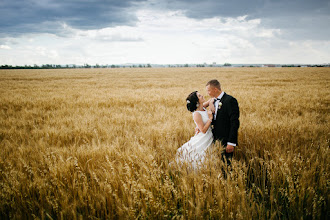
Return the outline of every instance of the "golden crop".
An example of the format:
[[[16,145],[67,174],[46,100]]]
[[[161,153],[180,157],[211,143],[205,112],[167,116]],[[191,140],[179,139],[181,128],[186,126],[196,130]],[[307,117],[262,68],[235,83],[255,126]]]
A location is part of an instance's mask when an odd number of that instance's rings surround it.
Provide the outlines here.
[[[264,219],[326,219],[329,211],[330,163],[329,145],[330,133],[329,123],[330,115],[330,68],[147,68],[135,69],[119,69],[27,70],[0,70],[0,218],[19,219],[23,218],[56,219],[96,218],[107,219]],[[193,171],[184,166],[168,165],[174,159],[176,150],[194,135],[194,125],[191,113],[186,110],[185,97],[196,89],[206,96],[205,83],[214,77],[220,81],[225,92],[237,98],[240,109],[239,145],[236,149],[232,169],[225,180],[221,174],[220,147],[216,145],[201,170]]]

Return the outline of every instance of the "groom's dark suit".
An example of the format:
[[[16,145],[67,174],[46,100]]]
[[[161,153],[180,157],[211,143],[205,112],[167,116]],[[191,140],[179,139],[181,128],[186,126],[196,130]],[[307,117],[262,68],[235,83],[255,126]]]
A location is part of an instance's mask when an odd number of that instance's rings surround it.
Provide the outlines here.
[[[235,98],[225,93],[224,94],[220,101],[222,103],[221,107],[217,109],[216,119],[212,121],[214,141],[219,140],[222,144],[225,148],[226,147],[228,142],[236,144],[237,147],[238,143],[237,141],[238,133],[238,129],[240,125],[239,118],[239,109],[237,101]],[[233,153],[225,153],[225,157],[228,159],[231,158]]]

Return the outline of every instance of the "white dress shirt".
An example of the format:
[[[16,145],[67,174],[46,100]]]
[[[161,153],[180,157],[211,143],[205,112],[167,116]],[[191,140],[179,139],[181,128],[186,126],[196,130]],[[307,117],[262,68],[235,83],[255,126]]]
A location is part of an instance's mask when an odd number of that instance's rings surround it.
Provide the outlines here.
[[[215,108],[214,120],[216,120],[216,117],[217,113],[220,100],[217,100],[214,102]],[[221,99],[223,97],[224,93],[222,90],[221,94],[217,97],[217,99]],[[227,142],[227,145],[237,146],[236,145],[235,143]]]
[[[214,118],[215,120],[216,118],[217,113],[220,100],[216,100],[214,103],[215,107],[215,111]],[[217,97],[217,99],[221,99],[223,97],[224,93],[222,90],[221,94]]]

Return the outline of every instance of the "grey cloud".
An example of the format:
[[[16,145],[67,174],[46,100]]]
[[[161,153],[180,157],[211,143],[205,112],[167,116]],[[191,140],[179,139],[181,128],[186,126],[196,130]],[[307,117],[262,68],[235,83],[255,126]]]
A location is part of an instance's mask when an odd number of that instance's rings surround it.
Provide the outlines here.
[[[250,18],[274,18],[289,15],[302,16],[307,14],[329,15],[330,4],[329,0],[254,0],[233,0],[229,1],[223,0],[206,0],[202,1],[198,0],[169,0],[165,3],[159,3],[159,4],[170,9],[179,9],[184,11],[188,17],[195,18],[209,18],[218,16],[223,17],[235,17],[247,15]]]
[[[59,33],[64,23],[74,28],[83,30],[90,29],[96,29],[113,26],[122,25],[134,25],[137,19],[134,13],[134,7],[145,0],[76,0],[57,1],[55,0],[2,0],[0,3],[0,36],[9,36],[18,35],[24,33],[44,32],[49,33]]]
[[[210,18],[218,16],[223,17],[236,17],[246,15],[253,13],[257,11],[261,4],[262,0],[248,0],[250,1],[240,0],[223,1],[215,0],[207,0],[203,1],[195,0],[169,0],[165,6],[173,10],[178,9],[183,10],[188,17],[197,19]]]
[[[240,16],[246,16],[246,20],[257,19],[261,19],[261,25],[267,28],[277,28],[282,30],[282,37],[288,39],[307,39],[322,40],[329,39],[330,33],[329,24],[330,26],[330,0],[245,0],[233,0],[229,1],[223,0],[207,0],[203,1],[197,0],[169,0],[165,3],[159,3],[158,7],[165,7],[171,10],[180,10],[184,11],[185,15],[191,18],[198,19],[202,19],[216,17],[226,18],[230,17],[234,18]]]
[[[63,24],[67,24],[73,28],[84,30],[118,26],[119,25],[135,25],[137,21],[135,13],[139,8],[174,10],[182,10],[187,17],[198,19],[217,17],[222,18],[245,16],[247,20],[254,19],[261,19],[261,25],[267,28],[277,28],[282,30],[282,37],[289,39],[318,39],[322,40],[327,39],[330,34],[330,30],[329,26],[330,22],[330,0],[324,0],[216,0],[110,0],[5,0],[1,0],[0,5],[0,38],[7,36],[15,36],[26,33],[51,33],[61,36],[70,36],[70,30],[63,28]]]
[[[315,16],[311,15],[307,15],[303,17],[285,16],[274,19],[270,19],[266,18],[262,20],[261,25],[268,28],[273,28],[282,30],[281,34],[283,38],[291,40],[309,39],[318,40],[329,40],[330,32],[330,27],[329,29],[330,21],[330,16],[321,16],[323,15]]]

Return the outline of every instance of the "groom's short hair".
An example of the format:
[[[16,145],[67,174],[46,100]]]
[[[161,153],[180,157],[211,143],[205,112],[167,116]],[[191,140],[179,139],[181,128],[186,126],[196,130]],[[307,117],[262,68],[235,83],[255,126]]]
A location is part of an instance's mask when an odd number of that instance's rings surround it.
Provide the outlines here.
[[[211,80],[205,85],[208,86],[209,85],[214,87],[220,90],[221,90],[221,86],[219,81],[215,79]]]

